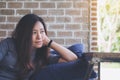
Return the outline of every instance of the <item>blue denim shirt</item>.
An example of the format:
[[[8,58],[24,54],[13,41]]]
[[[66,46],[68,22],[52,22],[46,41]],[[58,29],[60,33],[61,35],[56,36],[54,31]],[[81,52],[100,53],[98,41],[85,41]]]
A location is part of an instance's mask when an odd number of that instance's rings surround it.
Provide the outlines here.
[[[16,72],[17,72],[17,68],[15,67],[16,61],[16,55],[17,57],[16,52],[13,41],[11,38],[9,38],[2,40],[0,43],[0,80],[15,80]]]
[[[3,40],[0,42],[0,80],[16,80],[18,71],[19,71],[19,68],[15,66],[16,64],[17,59],[17,55],[15,47],[14,42],[12,38],[7,38]],[[49,58],[49,63],[57,63],[58,59],[59,59],[59,55],[53,55],[51,54]]]

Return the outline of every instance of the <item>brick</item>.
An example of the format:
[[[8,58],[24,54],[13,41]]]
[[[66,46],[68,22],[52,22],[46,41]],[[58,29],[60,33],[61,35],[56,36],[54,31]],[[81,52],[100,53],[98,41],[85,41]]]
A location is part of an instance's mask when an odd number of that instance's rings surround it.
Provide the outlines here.
[[[91,50],[98,51],[98,47],[92,47]]]
[[[65,27],[66,30],[80,30],[81,28],[80,24],[66,24]]]
[[[93,21],[97,21],[97,18],[96,17],[92,17],[91,20]]]
[[[96,37],[92,37],[92,40],[98,40],[98,38]]]
[[[39,10],[33,10],[33,13],[39,15],[47,15],[47,10],[43,10],[37,9]]]
[[[0,15],[14,15],[14,10],[10,9],[0,9]]]
[[[98,35],[97,32],[92,32],[92,36],[97,36]]]
[[[92,27],[93,32],[94,31],[97,31],[97,28],[96,27]]]
[[[16,14],[19,15],[17,14],[21,15],[24,15],[32,12],[30,11],[32,10],[25,9],[21,9],[23,10],[16,10]]]
[[[14,26],[16,25],[12,24],[0,24],[0,29],[5,29],[6,30],[10,29],[14,29]]]
[[[75,7],[73,8],[88,8],[89,7],[89,3],[88,2],[84,2],[83,0],[83,2],[79,1],[76,1],[73,6]]]
[[[82,17],[82,23],[90,24],[89,23],[89,17]]]
[[[92,22],[92,26],[97,26],[97,23],[96,22]]]
[[[79,43],[81,43],[81,39],[70,38],[65,40],[65,44],[68,45]]]
[[[57,8],[72,8],[72,3],[70,2],[58,2],[57,4]]]
[[[0,16],[0,22],[5,22],[6,19],[5,16]]]
[[[55,17],[50,17],[46,16],[48,17],[43,17],[44,20],[47,24],[47,22],[51,23],[55,22]]]
[[[35,2],[25,2],[24,4],[24,8],[39,8],[39,3]]]
[[[0,8],[6,8],[6,2],[0,2]]]
[[[93,46],[97,46],[97,42],[92,42],[91,45]]]
[[[89,10],[87,9],[84,10],[84,8],[81,13],[82,13],[82,16],[88,16],[89,14]]]
[[[97,11],[97,8],[91,8],[92,11]]]
[[[89,27],[90,29],[89,24],[82,24],[82,30],[86,30],[89,31]]]
[[[77,22],[81,23],[82,21],[82,17],[78,16],[79,17],[73,17],[73,21],[76,22]]]
[[[84,31],[75,31],[74,34],[75,37],[88,38],[89,34],[86,30],[86,32]]]
[[[21,17],[19,16],[9,16],[11,17],[7,17],[7,22],[18,22],[19,21]]]
[[[81,14],[80,10],[71,9],[69,10],[65,10],[65,14],[68,15],[80,15]]]
[[[58,43],[62,45],[64,45],[65,40],[60,38],[61,39],[57,38],[54,38],[53,40]]]
[[[58,37],[72,37],[72,32],[68,31],[58,31],[57,34]]]
[[[91,16],[97,16],[97,13],[94,12],[94,14],[92,11]]]
[[[49,37],[55,37],[56,35],[55,31],[48,31],[48,33],[47,33]]]
[[[64,24],[50,24],[49,27],[49,29],[58,30],[63,30],[64,28]]]
[[[73,17],[73,21],[76,22],[77,22],[81,23],[82,21],[82,17],[78,17],[80,16],[76,17]]]
[[[41,2],[40,4],[40,8],[55,8],[55,3],[49,2]]]
[[[0,31],[0,37],[2,37],[6,36],[6,31]]]
[[[22,8],[23,4],[20,2],[8,2],[8,8]]]
[[[54,9],[48,11],[48,15],[64,15],[64,10],[59,10],[55,9],[53,10]]]
[[[92,6],[97,6],[97,1],[96,3],[92,3]]]
[[[89,23],[89,18],[87,17],[73,17],[73,21],[75,22],[82,23]]]
[[[56,17],[56,22],[61,23],[66,23],[71,22],[71,17]]]

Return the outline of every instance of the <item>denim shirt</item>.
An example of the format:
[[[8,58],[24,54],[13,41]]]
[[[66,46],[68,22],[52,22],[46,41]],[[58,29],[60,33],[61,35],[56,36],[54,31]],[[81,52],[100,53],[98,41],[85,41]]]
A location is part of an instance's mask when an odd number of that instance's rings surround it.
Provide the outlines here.
[[[15,66],[17,61],[17,55],[15,47],[14,42],[12,38],[7,38],[5,39],[0,42],[0,80],[17,80],[17,74],[19,70],[18,67]],[[54,63],[58,61],[59,57],[60,56],[54,55],[53,56],[51,55],[49,60],[51,61],[48,63]],[[25,80],[27,80],[26,78]]]

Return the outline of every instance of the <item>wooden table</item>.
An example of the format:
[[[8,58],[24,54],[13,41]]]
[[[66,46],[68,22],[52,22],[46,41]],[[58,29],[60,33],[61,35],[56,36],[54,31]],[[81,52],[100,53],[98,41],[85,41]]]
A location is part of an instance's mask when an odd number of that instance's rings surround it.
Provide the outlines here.
[[[89,80],[90,75],[92,71],[93,67],[95,63],[98,63],[98,80],[100,80],[100,62],[120,62],[120,53],[104,52],[87,52],[83,54],[83,57],[88,60],[89,64],[87,72],[85,77],[84,80]]]

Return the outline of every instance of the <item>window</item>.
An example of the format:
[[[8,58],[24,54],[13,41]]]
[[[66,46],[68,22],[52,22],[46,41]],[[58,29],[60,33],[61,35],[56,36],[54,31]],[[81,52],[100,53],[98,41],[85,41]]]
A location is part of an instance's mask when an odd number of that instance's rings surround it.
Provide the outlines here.
[[[97,8],[98,12],[97,11],[98,15],[98,23],[97,21],[98,27],[98,41],[99,51],[102,52],[100,51],[107,52],[115,52],[120,51],[120,0],[98,0],[98,10]]]

